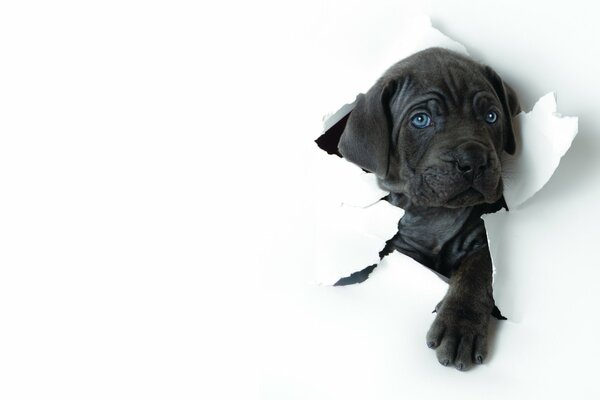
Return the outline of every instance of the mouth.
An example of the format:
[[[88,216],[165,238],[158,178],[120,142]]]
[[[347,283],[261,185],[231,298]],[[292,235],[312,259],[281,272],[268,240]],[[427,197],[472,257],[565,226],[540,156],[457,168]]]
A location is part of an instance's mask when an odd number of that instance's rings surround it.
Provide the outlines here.
[[[461,207],[483,203],[485,201],[485,197],[482,193],[472,187],[464,191],[447,200],[446,205],[448,207]]]

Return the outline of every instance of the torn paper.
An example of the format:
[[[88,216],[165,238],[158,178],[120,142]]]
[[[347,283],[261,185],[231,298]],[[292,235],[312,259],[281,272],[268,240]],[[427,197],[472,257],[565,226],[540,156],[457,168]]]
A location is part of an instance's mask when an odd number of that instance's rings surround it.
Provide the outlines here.
[[[316,234],[316,278],[319,283],[332,284],[343,278],[380,262],[379,253],[397,231],[397,224],[404,211],[382,200],[388,193],[377,187],[376,176],[363,171],[358,167],[335,155],[329,155],[315,147],[320,156],[315,157],[317,183],[316,192],[320,197],[317,205],[319,216]],[[562,117],[557,112],[554,94],[550,93],[539,100],[530,112],[520,114],[513,119],[517,139],[517,150],[514,156],[506,158],[503,162],[504,195],[509,209],[516,208],[542,188],[552,175],[577,133],[577,117]],[[365,91],[378,79],[382,72],[399,60],[430,47],[441,47],[468,55],[465,47],[449,38],[431,26],[430,18],[418,17],[402,29],[398,45],[390,47],[390,52],[378,60],[380,69],[371,76],[359,76],[347,85],[355,88],[354,95]],[[325,118],[323,134],[319,140],[326,138],[329,148],[325,150],[331,154],[336,154],[336,145],[343,130],[344,119],[354,107],[354,102],[347,100],[336,103],[337,111]]]
[[[537,101],[532,110],[527,113],[522,112],[512,120],[517,133],[517,151],[513,157],[507,157],[503,162],[504,196],[509,209],[517,208],[542,188],[549,180],[558,166],[562,157],[569,148],[578,131],[578,117],[564,117],[557,113],[557,105],[554,93],[549,93]]]
[[[316,279],[318,283],[333,285],[341,278],[380,262],[379,252],[383,250],[386,241],[395,235],[398,229],[398,222],[405,211],[390,204],[386,200],[382,200],[366,208],[343,205],[319,215],[320,225],[316,233]]]

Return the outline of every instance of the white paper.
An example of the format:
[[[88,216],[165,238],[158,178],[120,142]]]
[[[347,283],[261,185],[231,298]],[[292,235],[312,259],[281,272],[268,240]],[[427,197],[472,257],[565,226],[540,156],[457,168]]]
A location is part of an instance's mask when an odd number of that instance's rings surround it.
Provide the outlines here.
[[[315,177],[313,190],[317,197],[317,208],[337,208],[343,204],[356,207],[366,207],[374,204],[390,193],[378,187],[376,178],[373,174],[365,172],[345,159],[330,155],[317,148],[313,151],[312,164],[313,176]]]

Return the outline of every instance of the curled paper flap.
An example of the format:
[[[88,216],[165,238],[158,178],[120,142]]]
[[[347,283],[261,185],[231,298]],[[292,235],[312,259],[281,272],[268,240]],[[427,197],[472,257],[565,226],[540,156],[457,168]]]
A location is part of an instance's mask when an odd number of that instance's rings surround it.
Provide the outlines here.
[[[504,197],[509,209],[515,209],[519,207],[541,189],[549,180],[558,166],[561,159],[571,145],[578,131],[578,118],[563,116],[557,113],[555,93],[549,93],[538,100],[531,111],[527,113],[522,112],[513,119],[516,128],[519,133],[516,154],[503,160]]]

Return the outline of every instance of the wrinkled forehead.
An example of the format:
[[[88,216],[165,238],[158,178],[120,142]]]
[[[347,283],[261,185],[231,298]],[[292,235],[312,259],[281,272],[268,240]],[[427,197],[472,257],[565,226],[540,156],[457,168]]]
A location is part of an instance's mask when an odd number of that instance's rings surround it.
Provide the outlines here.
[[[395,80],[396,90],[391,100],[392,109],[397,117],[416,107],[422,106],[429,109],[433,108],[442,114],[454,111],[462,111],[479,110],[495,106],[499,108],[501,104],[491,84],[484,75],[481,69],[475,64],[471,65],[467,63],[421,63],[418,67],[409,65],[389,75],[388,79]]]

